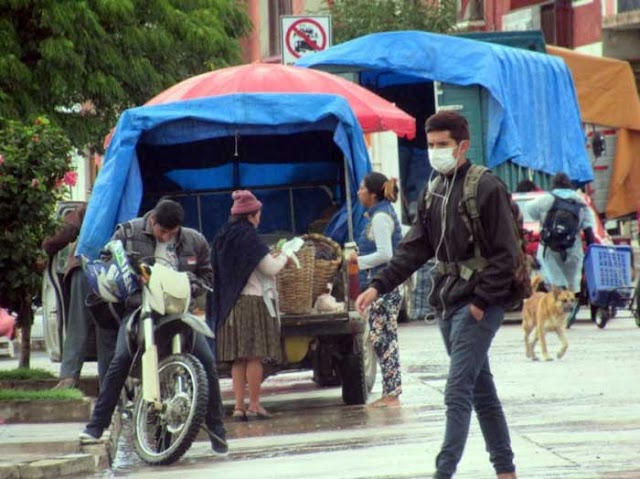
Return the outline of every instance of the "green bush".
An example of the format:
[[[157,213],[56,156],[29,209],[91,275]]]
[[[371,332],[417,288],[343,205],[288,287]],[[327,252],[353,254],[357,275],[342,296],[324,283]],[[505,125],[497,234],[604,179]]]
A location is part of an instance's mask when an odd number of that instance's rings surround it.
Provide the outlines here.
[[[51,124],[47,118],[39,117],[32,123],[28,124],[0,118],[0,226],[0,306],[17,313],[18,325],[23,328],[23,344],[29,344],[29,333],[33,318],[32,300],[39,293],[42,282],[42,274],[38,265],[43,263],[44,253],[41,248],[42,241],[55,232],[57,225],[54,214],[57,203],[68,194],[68,187],[75,184],[77,174],[71,166],[71,149],[70,142],[61,129]],[[29,347],[21,351],[20,367],[29,367]]]
[[[0,233],[0,269],[3,273],[0,277],[0,305],[19,313],[23,302],[33,297],[41,286],[42,278],[36,267],[38,260],[43,258],[41,242],[54,232],[57,225],[54,216],[55,206],[68,192],[68,185],[75,182],[75,173],[70,165],[70,143],[59,128],[52,126],[46,118],[39,117],[32,125],[0,118],[0,223],[3,227]],[[23,325],[24,318],[18,317],[19,324]]]

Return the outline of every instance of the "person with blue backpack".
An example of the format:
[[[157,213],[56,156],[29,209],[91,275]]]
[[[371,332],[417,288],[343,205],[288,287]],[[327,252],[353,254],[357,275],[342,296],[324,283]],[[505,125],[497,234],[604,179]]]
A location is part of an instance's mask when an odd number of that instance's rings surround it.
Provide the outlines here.
[[[368,222],[357,238],[358,254],[353,253],[353,259],[357,259],[360,276],[361,291],[366,289],[375,275],[387,265],[401,239],[401,232],[399,220],[391,203],[397,201],[398,191],[395,178],[389,179],[383,174],[375,172],[366,176],[361,183],[358,192],[359,202],[367,209],[365,216]],[[402,301],[402,295],[399,287],[379,297],[369,308],[367,314],[370,329],[369,336],[381,368],[383,391],[382,397],[369,406],[376,408],[398,406],[400,395],[402,391],[399,356],[397,321]]]
[[[577,192],[568,176],[564,173],[560,172],[553,177],[551,191],[525,204],[526,213],[534,220],[538,220],[542,226],[540,236],[540,244],[537,251],[537,260],[540,265],[544,283],[548,287],[566,288],[577,294],[581,288],[582,270],[584,255],[580,232],[584,230],[586,245],[595,242],[594,230],[595,226],[595,218],[592,210],[586,204],[581,195]],[[568,326],[574,321],[578,306],[577,302],[574,311],[569,315]]]

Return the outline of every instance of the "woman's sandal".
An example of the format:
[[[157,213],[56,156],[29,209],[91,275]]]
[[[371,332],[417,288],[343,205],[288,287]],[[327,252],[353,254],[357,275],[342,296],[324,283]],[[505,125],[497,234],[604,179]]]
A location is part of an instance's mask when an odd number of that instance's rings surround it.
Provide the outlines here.
[[[247,415],[244,409],[234,409],[232,416],[232,420],[235,422],[243,422],[247,421]]]
[[[269,419],[273,417],[274,416],[262,408],[262,412],[261,410],[255,411],[247,409],[246,414],[246,420],[248,421],[263,420]]]

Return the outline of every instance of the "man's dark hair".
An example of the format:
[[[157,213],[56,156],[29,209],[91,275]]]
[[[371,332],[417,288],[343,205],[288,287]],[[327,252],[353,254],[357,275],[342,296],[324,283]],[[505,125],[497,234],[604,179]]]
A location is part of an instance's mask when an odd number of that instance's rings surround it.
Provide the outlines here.
[[[467,120],[465,117],[453,111],[441,111],[432,115],[426,120],[425,129],[427,133],[434,131],[449,131],[451,137],[458,143],[470,139],[469,128]]]
[[[173,200],[164,199],[159,201],[154,210],[154,214],[155,222],[163,228],[170,230],[182,225],[184,218],[184,211],[181,205],[177,202]]]
[[[558,172],[552,179],[552,189],[574,189],[574,186],[568,175],[562,172]]]
[[[516,192],[520,193],[527,192],[532,192],[538,190],[536,185],[533,181],[526,179],[519,182],[516,188]]]

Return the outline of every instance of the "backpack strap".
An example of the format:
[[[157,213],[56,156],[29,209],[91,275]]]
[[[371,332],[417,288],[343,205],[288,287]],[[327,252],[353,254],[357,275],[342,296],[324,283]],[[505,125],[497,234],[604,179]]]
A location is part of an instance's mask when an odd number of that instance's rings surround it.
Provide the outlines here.
[[[481,244],[486,244],[484,232],[480,218],[478,202],[478,188],[480,180],[483,174],[491,171],[487,168],[479,165],[471,165],[464,182],[463,187],[463,191],[462,204],[466,213],[461,215],[463,220],[472,236],[474,244],[474,258],[482,258],[481,249]]]
[[[124,234],[125,238],[124,247],[125,251],[128,251],[129,242],[133,239],[134,235],[134,226],[132,221],[131,220],[121,224]]]
[[[460,216],[466,227],[469,234],[469,241],[474,243],[474,256],[468,260],[459,262],[444,263],[440,263],[439,268],[440,272],[444,274],[449,274],[461,277],[466,280],[470,279],[474,272],[481,271],[488,265],[488,261],[482,256],[481,246],[486,243],[479,210],[477,198],[478,194],[478,185],[483,174],[491,171],[490,169],[483,166],[472,164],[467,172],[463,185],[463,194],[458,209]]]
[[[427,188],[427,191],[425,195],[425,211],[428,211],[430,208],[434,198],[437,187],[438,188],[440,181],[440,177],[439,175],[431,180]]]

